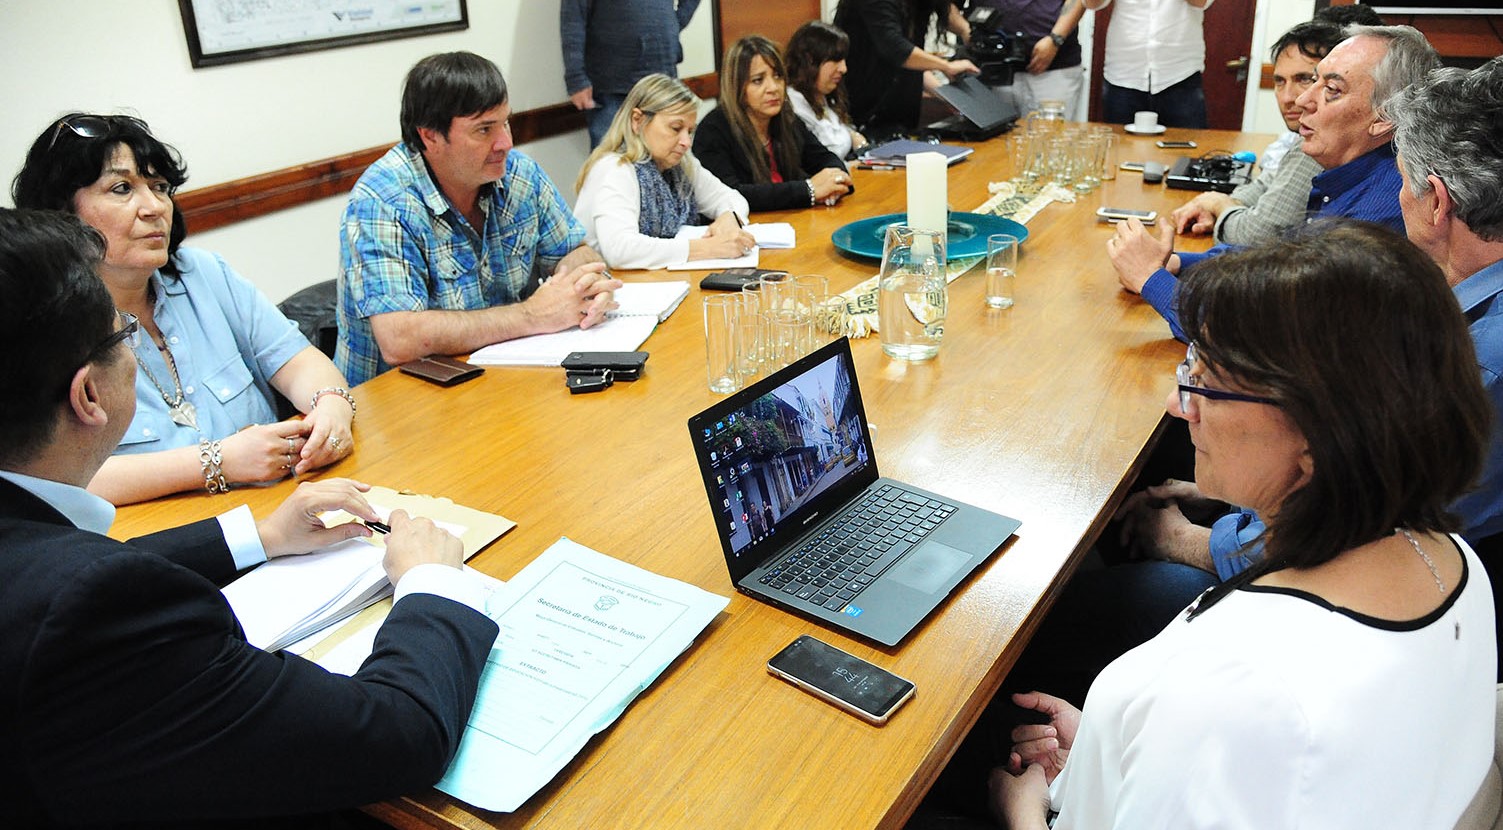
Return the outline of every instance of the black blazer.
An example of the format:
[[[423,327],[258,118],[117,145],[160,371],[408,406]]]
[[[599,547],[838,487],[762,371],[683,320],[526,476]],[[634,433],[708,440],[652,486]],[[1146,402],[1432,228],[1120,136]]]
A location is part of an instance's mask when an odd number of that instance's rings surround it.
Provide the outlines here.
[[[725,184],[735,189],[745,197],[752,212],[810,207],[810,192],[806,179],[789,180],[779,183],[754,183],[751,164],[737,145],[728,120],[718,107],[705,116],[696,130],[693,146],[695,158]],[[826,168],[846,169],[841,159],[826,148],[807,128],[802,122],[795,118],[793,122],[795,139],[800,143],[800,165],[810,175]]]
[[[414,594],[399,601],[378,634],[373,655],[351,679],[285,652],[268,653],[249,645],[217,585],[234,576],[233,561],[215,519],[122,543],[75,527],[49,505],[9,481],[0,479],[0,742],[0,827],[38,827],[143,822],[159,827],[178,822],[307,814],[342,809],[421,790],[437,782],[458,745],[498,626],[479,612],[439,596]]]

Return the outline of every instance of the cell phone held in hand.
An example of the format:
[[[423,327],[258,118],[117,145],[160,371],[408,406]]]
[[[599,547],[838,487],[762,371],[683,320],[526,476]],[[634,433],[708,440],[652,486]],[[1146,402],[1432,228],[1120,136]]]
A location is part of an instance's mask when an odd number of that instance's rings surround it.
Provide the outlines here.
[[[913,696],[915,688],[914,684],[871,663],[809,636],[803,634],[768,661],[767,672],[874,725],[886,724],[893,712]]]
[[[1095,212],[1099,222],[1120,222],[1130,218],[1139,220],[1145,225],[1154,225],[1157,218],[1157,212],[1150,210],[1138,210],[1108,207],[1101,207]]]
[[[738,291],[747,285],[755,283],[763,277],[774,274],[784,274],[788,272],[775,270],[746,267],[738,267],[710,273],[702,279],[699,287],[703,290]]]

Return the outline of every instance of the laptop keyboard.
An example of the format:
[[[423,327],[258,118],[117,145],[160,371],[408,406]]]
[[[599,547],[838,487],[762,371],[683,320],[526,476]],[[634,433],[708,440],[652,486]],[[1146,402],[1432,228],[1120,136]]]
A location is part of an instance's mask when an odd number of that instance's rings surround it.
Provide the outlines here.
[[[884,569],[921,541],[956,511],[955,506],[889,485],[884,485],[855,504],[847,512],[761,577],[759,581],[773,589],[834,611],[839,611],[876,579]]]

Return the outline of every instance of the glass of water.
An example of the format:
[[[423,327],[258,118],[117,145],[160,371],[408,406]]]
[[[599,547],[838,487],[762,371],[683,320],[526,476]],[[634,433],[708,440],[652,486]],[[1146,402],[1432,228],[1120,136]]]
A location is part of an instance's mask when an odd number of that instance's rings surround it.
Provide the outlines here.
[[[894,225],[887,228],[879,279],[878,313],[882,350],[891,357],[908,360],[926,360],[936,356],[944,331],[947,301],[945,233],[938,231],[918,230],[904,225]]]
[[[1017,263],[1018,239],[1012,235],[996,234],[988,237],[986,269],[985,302],[991,308],[1004,309],[1012,307],[1014,303],[1014,286]]]

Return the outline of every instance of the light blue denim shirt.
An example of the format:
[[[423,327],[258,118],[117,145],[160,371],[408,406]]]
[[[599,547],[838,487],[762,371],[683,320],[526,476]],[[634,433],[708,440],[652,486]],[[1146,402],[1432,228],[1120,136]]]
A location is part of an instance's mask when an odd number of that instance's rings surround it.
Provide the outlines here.
[[[115,454],[156,452],[197,444],[201,437],[220,440],[251,424],[275,422],[274,392],[268,381],[290,358],[311,345],[298,329],[256,287],[232,270],[219,256],[197,249],[180,248],[175,257],[180,269],[179,278],[166,277],[159,271],[150,278],[155,300],[154,317],[173,355],[186,398],[196,407],[198,430],[173,423],[162,395],[139,367],[136,377],[137,412]],[[175,392],[165,357],[149,338],[143,337],[135,352],[170,397]]]

